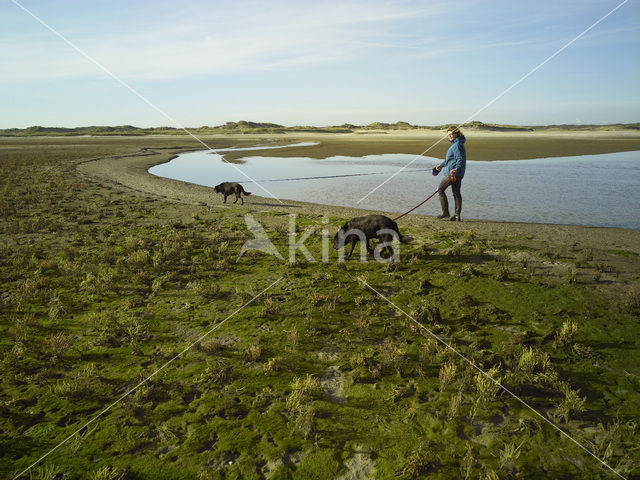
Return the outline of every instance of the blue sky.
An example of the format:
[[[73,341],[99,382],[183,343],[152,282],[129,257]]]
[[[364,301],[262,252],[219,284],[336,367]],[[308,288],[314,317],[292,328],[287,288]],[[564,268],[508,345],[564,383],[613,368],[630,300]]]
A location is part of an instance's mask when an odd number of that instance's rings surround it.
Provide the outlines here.
[[[516,2],[512,1],[270,1],[82,1],[16,0],[178,123],[187,128],[241,120],[297,125],[330,125],[406,121],[419,126],[467,121],[522,124],[640,122],[640,1],[631,0],[487,108],[472,115],[623,1],[601,0]],[[137,125],[144,126],[176,125],[53,34],[10,0],[1,0],[0,9],[0,128],[31,126]]]

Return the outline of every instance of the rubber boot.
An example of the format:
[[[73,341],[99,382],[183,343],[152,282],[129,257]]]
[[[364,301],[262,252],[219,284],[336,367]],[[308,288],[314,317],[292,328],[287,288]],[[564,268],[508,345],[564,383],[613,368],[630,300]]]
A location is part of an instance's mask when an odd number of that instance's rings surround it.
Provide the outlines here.
[[[461,221],[461,215],[460,217],[461,211],[461,198],[459,201],[456,197],[455,200],[455,215],[450,218],[451,221]]]
[[[449,218],[450,215],[448,205],[448,201],[446,195],[440,193],[439,196],[440,201],[442,210],[442,214],[436,218],[443,219]]]

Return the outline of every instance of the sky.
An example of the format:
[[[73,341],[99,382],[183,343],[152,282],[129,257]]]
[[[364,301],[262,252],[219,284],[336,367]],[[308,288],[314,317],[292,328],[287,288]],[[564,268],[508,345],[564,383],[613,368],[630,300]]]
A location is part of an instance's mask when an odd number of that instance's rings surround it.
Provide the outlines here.
[[[405,121],[417,126],[474,121],[519,125],[631,123],[640,121],[640,0],[543,0],[534,2],[479,0],[468,1],[336,0],[183,1],[57,0],[0,0],[0,128],[23,128],[33,125],[60,127],[115,125],[197,127],[241,120],[315,126]],[[617,7],[604,21],[592,25]]]

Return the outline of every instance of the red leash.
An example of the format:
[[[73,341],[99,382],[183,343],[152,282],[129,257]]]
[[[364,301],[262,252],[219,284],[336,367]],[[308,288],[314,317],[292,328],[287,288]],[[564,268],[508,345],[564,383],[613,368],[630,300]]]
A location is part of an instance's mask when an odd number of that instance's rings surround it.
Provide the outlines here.
[[[408,211],[399,216],[394,218],[393,221],[395,221],[401,218],[410,213],[425,203],[438,193],[440,192],[441,188],[440,186],[437,190],[424,200],[420,203]],[[454,182],[455,180],[455,176],[453,172],[452,171],[449,181],[450,182],[445,185],[445,187]]]

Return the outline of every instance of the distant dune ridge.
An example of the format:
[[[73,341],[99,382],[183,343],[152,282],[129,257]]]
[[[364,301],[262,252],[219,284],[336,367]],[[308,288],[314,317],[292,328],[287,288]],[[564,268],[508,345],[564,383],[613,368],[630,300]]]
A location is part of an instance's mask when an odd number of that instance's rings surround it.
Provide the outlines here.
[[[451,125],[419,126],[402,121],[394,123],[375,122],[362,126],[346,123],[341,125],[320,127],[312,126],[285,126],[273,123],[254,122],[241,120],[237,122],[227,122],[223,125],[187,128],[190,132],[206,134],[225,133],[278,133],[301,132],[336,133],[355,133],[359,131],[435,130],[444,130]],[[170,134],[187,134],[183,129],[167,126],[146,128],[142,128],[129,125],[119,126],[91,126],[70,128],[66,127],[54,127],[32,126],[22,129],[16,128],[0,129],[0,136],[25,136],[96,135],[137,135]],[[640,123],[596,125],[557,125],[531,126],[490,124],[477,121],[461,124],[461,128],[492,132],[527,132],[551,130],[640,130]]]

